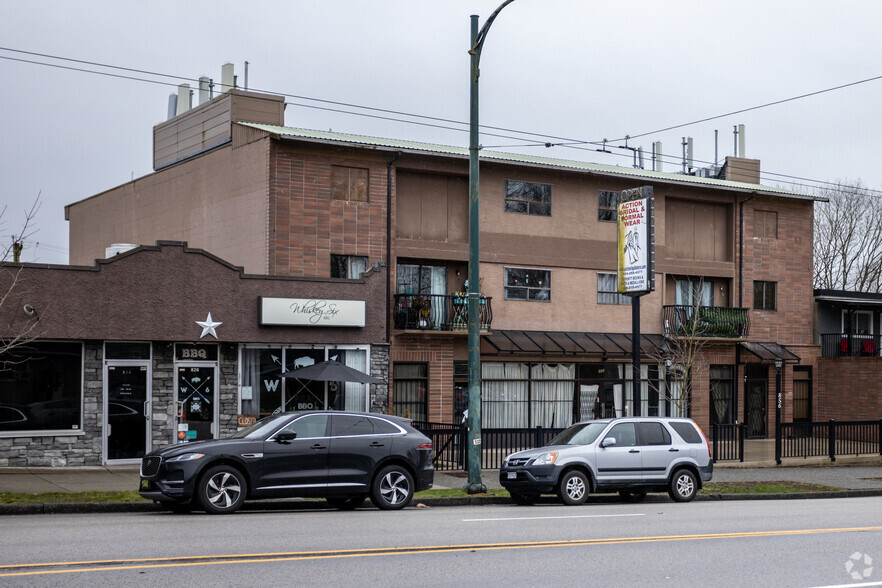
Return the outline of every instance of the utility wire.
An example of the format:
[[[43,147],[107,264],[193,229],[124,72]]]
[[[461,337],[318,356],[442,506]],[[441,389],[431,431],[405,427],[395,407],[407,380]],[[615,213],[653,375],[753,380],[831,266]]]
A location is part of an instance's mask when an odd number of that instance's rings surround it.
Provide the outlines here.
[[[629,135],[615,140],[589,141],[481,124],[481,128],[517,134],[522,136],[515,136],[483,132],[482,135],[521,141],[523,144],[503,146],[508,148],[541,147],[565,147],[584,151],[601,152],[631,158],[632,154],[609,152],[606,147],[631,150],[635,148],[610,144],[660,133],[789,102],[882,79],[881,75],[751,107],[635,135]],[[381,116],[326,107],[286,102],[290,105],[397,122],[460,132],[467,131],[467,122],[400,111],[366,106],[350,103],[256,89],[248,89],[257,92],[271,93],[285,97],[339,106],[458,125],[454,127],[399,119],[389,116]],[[4,47],[0,50],[81,64],[197,83],[198,79],[59,56]],[[170,86],[179,86],[177,82],[167,82],[81,68],[5,56],[0,56],[1,59],[105,76]],[[761,173],[767,176],[772,175],[836,186],[836,183],[766,172]],[[523,135],[559,141],[555,143],[547,141],[540,142],[528,141]],[[674,156],[663,156],[670,159],[665,163],[678,164],[682,161]],[[579,145],[599,145],[604,149],[585,149]],[[882,193],[882,191],[867,189],[869,191]]]

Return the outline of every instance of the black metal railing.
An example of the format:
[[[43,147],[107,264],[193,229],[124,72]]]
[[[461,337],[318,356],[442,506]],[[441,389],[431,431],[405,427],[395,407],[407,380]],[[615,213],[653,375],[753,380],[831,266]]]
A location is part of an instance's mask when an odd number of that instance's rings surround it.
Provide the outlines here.
[[[821,334],[820,337],[822,357],[844,357],[867,356],[880,356],[880,348],[882,348],[882,336],[878,335],[864,334],[832,333],[834,334]]]
[[[686,305],[663,306],[665,334],[676,336],[710,338],[743,338],[749,336],[749,309],[736,307],[697,307]]]
[[[720,461],[744,461],[744,444],[745,436],[743,423],[737,423],[733,424],[712,424],[711,431],[712,457],[715,462]]]
[[[877,454],[882,455],[882,419],[873,421],[838,421],[799,423],[780,423],[781,458],[802,457],[829,457],[831,461],[835,461],[837,456]]]
[[[417,330],[466,331],[468,326],[468,299],[464,292],[450,295],[424,294],[395,294],[394,299],[393,319],[395,328],[401,330]],[[481,296],[478,301],[479,323],[481,330],[490,330],[492,319],[491,297]]]
[[[481,429],[481,467],[487,469],[499,469],[507,456],[513,452],[545,446],[564,429],[536,427],[537,428],[511,428]],[[437,471],[454,471],[467,469],[467,430],[463,426],[437,423],[414,422],[413,426],[431,439],[433,444],[433,463]]]

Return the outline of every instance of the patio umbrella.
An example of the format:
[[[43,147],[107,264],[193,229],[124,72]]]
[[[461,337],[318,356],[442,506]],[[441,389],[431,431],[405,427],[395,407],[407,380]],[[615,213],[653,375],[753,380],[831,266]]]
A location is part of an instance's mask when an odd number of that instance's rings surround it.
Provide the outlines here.
[[[315,381],[346,382],[353,382],[373,384],[381,384],[386,383],[382,380],[371,376],[356,369],[347,366],[337,361],[329,360],[298,369],[284,372],[281,377]]]

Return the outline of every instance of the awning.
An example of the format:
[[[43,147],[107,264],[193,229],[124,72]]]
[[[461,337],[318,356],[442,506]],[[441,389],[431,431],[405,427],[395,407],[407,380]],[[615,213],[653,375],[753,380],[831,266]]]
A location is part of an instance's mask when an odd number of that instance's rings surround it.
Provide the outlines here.
[[[786,362],[800,362],[801,358],[781,345],[771,342],[741,342],[741,346],[763,361],[773,362],[779,360]]]
[[[481,337],[481,354],[489,356],[510,356],[583,357],[605,358],[612,357],[622,358],[631,356],[632,350],[631,335],[611,333],[559,332],[511,330],[495,330],[489,334]],[[664,337],[659,334],[640,335],[642,355],[660,355],[665,343]]]

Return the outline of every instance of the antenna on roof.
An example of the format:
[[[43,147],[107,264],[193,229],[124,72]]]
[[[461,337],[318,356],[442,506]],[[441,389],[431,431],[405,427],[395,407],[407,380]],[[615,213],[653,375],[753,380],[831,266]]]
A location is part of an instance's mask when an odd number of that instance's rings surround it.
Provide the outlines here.
[[[659,172],[663,171],[662,152],[662,142],[657,141],[652,144],[652,150],[653,171],[657,171]]]
[[[734,125],[735,153],[735,157],[746,157],[745,140],[745,124],[740,124],[738,125]]]

